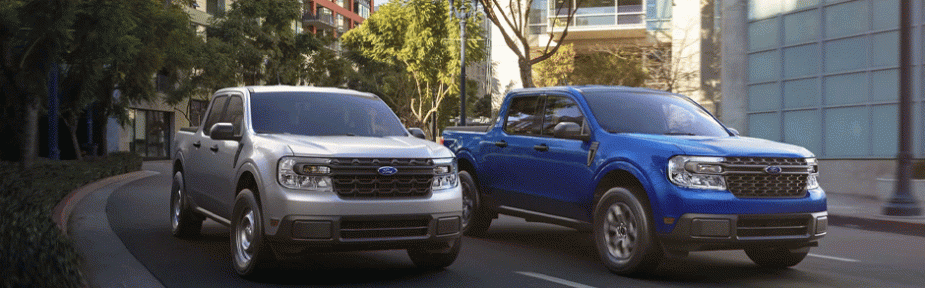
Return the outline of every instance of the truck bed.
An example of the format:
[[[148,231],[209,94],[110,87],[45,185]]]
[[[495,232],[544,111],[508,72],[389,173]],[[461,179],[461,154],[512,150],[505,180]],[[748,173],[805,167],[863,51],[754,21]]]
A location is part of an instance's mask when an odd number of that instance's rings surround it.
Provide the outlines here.
[[[487,126],[454,126],[447,127],[443,130],[445,131],[453,131],[474,132],[487,132],[490,126],[485,125]]]

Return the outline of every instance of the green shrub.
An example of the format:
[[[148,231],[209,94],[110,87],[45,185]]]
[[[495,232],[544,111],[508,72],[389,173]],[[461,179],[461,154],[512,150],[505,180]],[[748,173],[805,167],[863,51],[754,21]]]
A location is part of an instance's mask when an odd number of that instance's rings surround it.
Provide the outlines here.
[[[83,279],[80,273],[77,253],[71,241],[60,232],[50,216],[55,205],[74,189],[94,181],[111,176],[139,170],[142,162],[141,157],[128,153],[114,153],[110,156],[82,161],[57,161],[41,160],[33,168],[26,170],[20,169],[17,163],[0,162],[0,206],[0,287],[82,287]]]

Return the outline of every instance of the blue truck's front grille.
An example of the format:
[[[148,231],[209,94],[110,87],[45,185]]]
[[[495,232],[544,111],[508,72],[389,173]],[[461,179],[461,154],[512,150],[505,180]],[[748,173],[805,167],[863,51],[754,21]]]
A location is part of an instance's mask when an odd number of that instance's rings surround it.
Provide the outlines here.
[[[727,188],[734,196],[741,198],[798,198],[806,195],[807,179],[811,171],[818,170],[809,164],[802,158],[741,157],[727,157],[723,163],[727,172],[725,176]],[[779,174],[770,174],[763,171],[766,166],[779,166],[783,172]]]
[[[395,159],[339,158],[333,160],[330,165],[334,191],[342,198],[383,198],[406,197],[424,197],[430,195],[432,182],[434,177],[433,162],[429,159]],[[377,172],[379,168],[385,166],[396,167],[397,173],[393,175],[381,175]]]

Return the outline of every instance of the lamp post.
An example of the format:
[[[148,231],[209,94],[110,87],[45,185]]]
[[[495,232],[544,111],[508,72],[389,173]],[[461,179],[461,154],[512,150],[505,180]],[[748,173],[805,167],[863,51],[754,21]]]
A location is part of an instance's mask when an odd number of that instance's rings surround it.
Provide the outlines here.
[[[459,86],[460,94],[460,113],[458,126],[466,126],[466,66],[465,62],[466,40],[465,28],[466,22],[469,16],[469,11],[460,5],[458,7],[454,5],[454,0],[448,0],[451,13],[459,19],[460,31],[460,88]],[[462,0],[460,0],[460,4],[462,4]]]
[[[911,166],[912,127],[911,123],[912,109],[911,80],[913,75],[910,62],[911,58],[911,51],[909,35],[909,27],[911,23],[912,0],[900,0],[899,44],[900,48],[899,57],[900,68],[899,79],[899,130],[896,183],[894,194],[890,200],[883,205],[883,211],[884,215],[903,216],[910,216],[921,215],[922,212],[910,190]]]

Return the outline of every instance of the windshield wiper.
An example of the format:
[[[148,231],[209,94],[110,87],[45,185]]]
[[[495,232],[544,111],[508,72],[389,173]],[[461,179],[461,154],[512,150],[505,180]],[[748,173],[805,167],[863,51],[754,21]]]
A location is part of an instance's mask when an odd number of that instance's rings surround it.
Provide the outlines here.
[[[696,134],[695,133],[683,132],[669,132],[667,133],[663,133],[663,135],[673,135],[690,136],[696,136]]]

